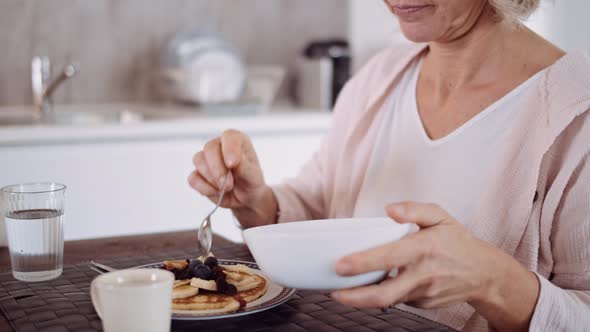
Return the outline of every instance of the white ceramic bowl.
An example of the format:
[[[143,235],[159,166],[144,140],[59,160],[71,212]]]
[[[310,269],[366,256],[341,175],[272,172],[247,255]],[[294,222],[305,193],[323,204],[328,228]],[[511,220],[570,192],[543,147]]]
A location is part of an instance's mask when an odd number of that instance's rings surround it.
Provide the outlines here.
[[[302,289],[320,289],[325,290],[355,287],[376,282],[383,278],[386,272],[377,271],[350,277],[343,277],[336,274],[335,269],[336,262],[343,256],[375,247],[398,240],[407,234],[416,231],[417,227],[412,224],[399,224],[388,218],[357,218],[353,219],[335,219],[307,221],[270,225],[248,229],[244,231],[244,238],[261,270],[275,283],[288,287]]]

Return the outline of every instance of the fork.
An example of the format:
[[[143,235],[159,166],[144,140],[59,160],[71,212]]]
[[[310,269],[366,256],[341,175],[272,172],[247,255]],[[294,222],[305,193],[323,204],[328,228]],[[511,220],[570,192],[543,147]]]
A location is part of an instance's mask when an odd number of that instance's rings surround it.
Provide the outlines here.
[[[211,250],[212,240],[211,217],[216,211],[219,207],[223,199],[225,192],[228,178],[230,173],[228,172],[224,177],[222,183],[221,189],[219,193],[217,202],[215,206],[211,212],[207,215],[201,223],[198,233],[198,248],[200,256],[208,256]]]
[[[88,267],[92,270],[100,274],[102,274],[110,272],[117,271],[117,269],[92,261],[91,261],[88,263]]]

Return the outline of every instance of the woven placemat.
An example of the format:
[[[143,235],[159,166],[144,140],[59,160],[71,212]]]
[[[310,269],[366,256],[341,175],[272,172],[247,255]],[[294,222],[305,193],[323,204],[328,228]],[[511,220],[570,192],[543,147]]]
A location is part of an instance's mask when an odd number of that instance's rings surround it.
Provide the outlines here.
[[[207,321],[172,321],[172,331],[359,331],[453,331],[447,327],[415,315],[398,310],[385,314],[378,310],[359,310],[341,305],[331,300],[328,295],[321,292],[299,291],[290,301],[278,307],[261,313],[230,319]],[[101,323],[90,302],[89,291],[90,282],[98,274],[89,269],[86,263],[65,266],[62,276],[52,281],[36,283],[26,283],[14,280],[10,273],[0,274],[0,308],[11,325],[17,331],[102,331]],[[193,252],[175,251],[156,255],[137,257],[126,257],[113,260],[103,260],[99,262],[118,268],[124,268],[161,261],[165,259],[183,259],[196,256]],[[251,261],[252,257],[245,246],[230,245],[223,248],[216,248],[216,256]]]

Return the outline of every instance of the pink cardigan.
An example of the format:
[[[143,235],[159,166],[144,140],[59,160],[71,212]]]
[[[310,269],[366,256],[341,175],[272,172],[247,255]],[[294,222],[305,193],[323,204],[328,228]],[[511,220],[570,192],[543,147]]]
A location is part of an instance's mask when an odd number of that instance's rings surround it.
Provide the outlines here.
[[[536,272],[541,282],[540,295],[530,327],[530,331],[575,331],[590,330],[590,114],[590,59],[581,54],[572,53],[565,56],[542,74],[542,78],[531,89],[527,102],[528,106],[518,114],[518,129],[510,133],[514,144],[504,151],[502,159],[497,160],[496,175],[489,182],[483,199],[477,203],[479,218],[463,222],[474,235],[504,250],[532,271]],[[320,149],[295,178],[273,187],[281,210],[280,222],[327,218],[351,217],[375,142],[378,124],[375,120],[377,113],[383,111],[384,100],[410,61],[424,49],[425,45],[409,45],[384,51],[378,55],[346,85],[336,105],[332,127],[322,143]],[[405,309],[460,330],[485,331],[489,329],[487,322],[467,302],[447,308],[436,310],[422,310],[401,305]]]

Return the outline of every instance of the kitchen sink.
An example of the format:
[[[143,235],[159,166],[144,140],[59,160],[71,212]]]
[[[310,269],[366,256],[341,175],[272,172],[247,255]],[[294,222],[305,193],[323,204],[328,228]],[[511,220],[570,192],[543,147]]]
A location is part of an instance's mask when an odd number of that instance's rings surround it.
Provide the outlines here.
[[[33,125],[37,123],[30,114],[24,114],[20,112],[2,112],[0,115],[0,126],[24,126]]]
[[[52,119],[49,120],[48,124],[63,125],[93,125],[106,124],[129,123],[139,122],[143,120],[142,116],[140,113],[125,110],[121,111],[58,111],[54,112]]]
[[[185,106],[172,104],[168,105],[146,104],[89,104],[87,105],[57,105],[50,119],[43,122],[36,121],[33,116],[33,108],[25,106],[15,107],[0,107],[0,128],[11,126],[21,127],[26,126],[87,126],[127,124],[146,122],[158,122],[181,121],[202,118],[202,117],[248,115],[256,115],[260,109],[258,104],[245,104],[210,106],[198,108],[193,106]]]
[[[195,112],[194,109],[180,108],[166,109],[166,107],[129,105],[85,105],[83,106],[67,106],[54,110],[50,118],[45,121],[38,121],[34,119],[32,109],[25,107],[8,107],[0,108],[0,127],[17,126],[34,126],[38,125],[47,126],[64,126],[126,124],[151,121],[161,121],[192,118],[199,116],[200,112]]]
[[[50,118],[45,121],[37,121],[31,113],[19,112],[0,112],[0,126],[21,126],[44,125],[87,125],[110,124],[137,122],[142,121],[142,114],[126,111],[111,112],[113,111],[98,112],[80,111],[81,112],[69,111],[55,111]]]

